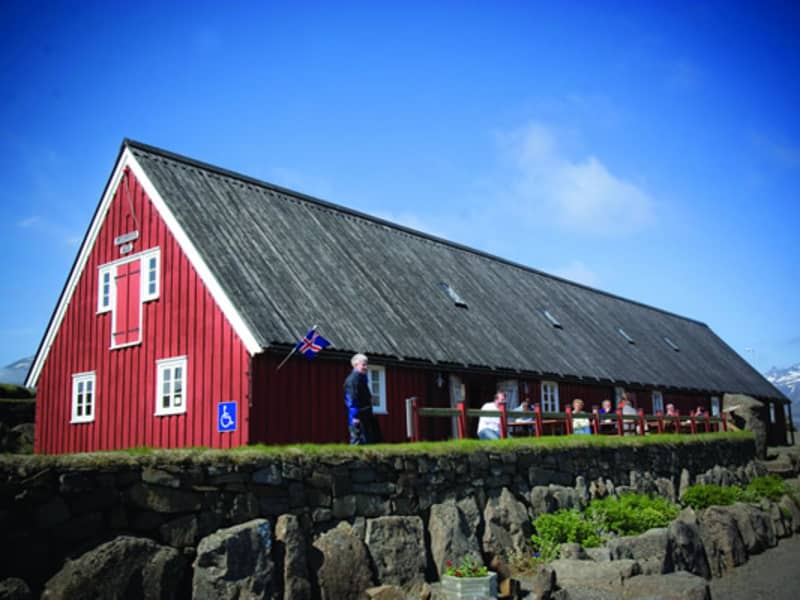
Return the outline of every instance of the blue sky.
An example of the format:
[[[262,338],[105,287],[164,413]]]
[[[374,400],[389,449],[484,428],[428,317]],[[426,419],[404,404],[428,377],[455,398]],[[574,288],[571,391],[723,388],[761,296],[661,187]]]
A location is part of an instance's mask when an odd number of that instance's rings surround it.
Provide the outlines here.
[[[491,2],[394,3],[12,2],[0,2],[0,170],[3,234],[0,238],[3,292],[0,296],[0,366],[35,353],[124,137],[136,139],[427,231],[524,264],[705,322],[759,370],[800,362],[800,116],[800,8],[791,3]]]

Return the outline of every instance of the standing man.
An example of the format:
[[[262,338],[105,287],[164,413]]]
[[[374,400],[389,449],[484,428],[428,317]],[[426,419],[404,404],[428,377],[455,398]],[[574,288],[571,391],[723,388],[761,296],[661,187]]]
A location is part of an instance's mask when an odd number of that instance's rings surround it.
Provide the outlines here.
[[[351,363],[353,370],[346,378],[344,384],[345,403],[348,411],[348,422],[351,445],[359,445],[382,442],[382,438],[379,427],[373,415],[371,395],[367,381],[368,359],[364,354],[358,353],[351,358]]]
[[[478,427],[478,438],[484,440],[493,440],[500,439],[501,435],[500,428],[500,417],[486,417],[482,416],[479,420]],[[506,403],[505,392],[499,391],[495,393],[493,401],[484,404],[480,410],[499,410],[501,405]]]

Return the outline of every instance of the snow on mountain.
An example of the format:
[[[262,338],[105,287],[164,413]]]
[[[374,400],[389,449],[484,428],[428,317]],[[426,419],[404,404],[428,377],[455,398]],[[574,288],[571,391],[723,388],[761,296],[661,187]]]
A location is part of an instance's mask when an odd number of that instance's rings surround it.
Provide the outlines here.
[[[765,377],[777,388],[788,397],[792,400],[792,417],[796,426],[800,427],[800,363],[783,369],[774,367],[765,373]]]
[[[0,369],[0,383],[5,383],[19,385],[23,385],[26,377],[33,361],[33,357],[26,357],[18,360]]]

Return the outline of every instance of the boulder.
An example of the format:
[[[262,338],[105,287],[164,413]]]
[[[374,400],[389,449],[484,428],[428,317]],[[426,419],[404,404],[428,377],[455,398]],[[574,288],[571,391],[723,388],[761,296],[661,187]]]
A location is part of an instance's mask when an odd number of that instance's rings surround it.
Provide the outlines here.
[[[575,543],[564,543],[560,545],[558,557],[565,559],[588,560],[591,558],[581,544]]]
[[[663,575],[640,575],[626,580],[624,584],[624,598],[645,598],[649,600],[711,600],[710,586],[704,578],[684,571],[680,571]]]
[[[597,562],[585,560],[558,559],[550,563],[550,567],[555,573],[557,586],[564,588],[592,588],[608,590],[620,590],[625,580],[640,574],[640,566],[638,561],[627,559],[605,562]]]
[[[556,578],[555,571],[548,566],[544,565],[539,567],[533,578],[531,585],[532,595],[535,600],[550,600],[556,588]]]
[[[725,507],[712,506],[698,513],[699,528],[708,559],[710,570],[713,576],[719,577],[731,569],[746,562],[748,558],[746,547],[734,517]]]
[[[369,557],[366,545],[344,521],[337,527],[322,534],[313,544],[313,550],[309,558],[309,564],[315,574],[319,589],[319,597],[323,600],[359,600],[363,592],[374,585],[369,565]]]
[[[28,585],[24,580],[17,578],[8,578],[0,581],[0,600],[33,600],[33,595]]]
[[[768,409],[763,403],[749,396],[741,394],[725,394],[723,398],[723,410],[730,413],[731,418],[736,427],[752,432],[755,437],[756,457],[762,460],[767,458],[767,433]]]
[[[283,597],[287,600],[295,599],[300,600],[310,599],[312,595],[312,588],[309,576],[307,561],[307,541],[296,515],[290,514],[283,514],[277,520],[275,530],[274,554],[278,568],[282,568],[283,574]]]
[[[778,504],[765,498],[760,502],[760,508],[764,511],[771,522],[777,538],[784,538],[792,534],[791,525],[791,519],[785,518]]]
[[[366,520],[367,524],[365,542],[376,570],[377,578],[380,584],[390,584],[408,588],[415,583],[421,583],[425,581],[426,553],[423,522],[419,516],[389,516]]]
[[[673,520],[668,527],[669,545],[673,567],[675,571],[685,571],[709,579],[711,575],[706,550],[701,537],[696,514],[692,508],[686,508],[679,514],[677,519]]]
[[[534,531],[525,505],[518,501],[507,488],[503,488],[500,494],[488,499],[484,511],[484,519],[485,527],[482,541],[484,552],[494,556],[501,556],[507,559],[510,551],[529,552],[530,537]]]
[[[376,587],[370,588],[365,591],[363,596],[364,600],[406,600],[406,594],[401,588],[391,585],[382,585]]]
[[[242,598],[268,598],[272,590],[273,564],[271,557],[271,532],[269,522],[265,519],[258,519],[220,530],[202,539],[197,548],[192,585],[192,597],[197,598],[233,599]]]
[[[445,571],[447,559],[456,562],[466,556],[471,556],[478,564],[483,564],[479,542],[476,533],[476,528],[471,527],[465,514],[453,500],[440,504],[436,504],[431,507],[428,528],[431,557],[439,576]]]
[[[736,503],[727,508],[734,518],[746,548],[749,555],[757,554],[777,544],[777,539],[772,521],[766,513],[756,506],[743,503]]]
[[[62,569],[46,582],[42,599],[119,598],[170,599],[180,596],[179,586],[186,569],[186,560],[178,550],[160,545],[150,539],[127,536],[122,536],[101,545],[73,560],[68,560]]]
[[[800,533],[800,507],[789,495],[784,495],[779,502],[779,506],[782,512],[783,513],[789,516],[792,530],[796,533]]]
[[[672,572],[673,570],[672,555],[667,528],[653,528],[639,535],[614,538],[607,544],[612,560],[629,559],[634,559],[639,562],[642,573],[646,575],[655,575]]]

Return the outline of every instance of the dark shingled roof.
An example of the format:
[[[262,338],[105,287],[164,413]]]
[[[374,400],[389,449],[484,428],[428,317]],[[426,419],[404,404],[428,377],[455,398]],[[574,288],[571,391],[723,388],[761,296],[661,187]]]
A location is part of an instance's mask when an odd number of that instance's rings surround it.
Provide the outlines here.
[[[263,348],[294,343],[314,322],[337,349],[405,359],[473,366],[535,374],[642,384],[659,388],[681,388],[721,392],[738,392],[784,400],[779,392],[703,323],[583,286],[363,214],[126,139],[126,143]],[[440,285],[447,282],[468,306],[457,306]],[[543,316],[546,309],[562,324],[559,329]],[[617,330],[622,328],[636,343],[628,343]],[[663,338],[671,339],[680,351],[674,350]]]

